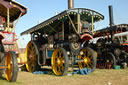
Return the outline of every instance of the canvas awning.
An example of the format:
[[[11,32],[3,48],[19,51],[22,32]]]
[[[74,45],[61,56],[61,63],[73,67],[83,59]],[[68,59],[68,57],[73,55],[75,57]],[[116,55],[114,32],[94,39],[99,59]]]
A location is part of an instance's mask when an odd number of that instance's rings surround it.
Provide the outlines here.
[[[66,10],[51,18],[33,27],[21,33],[21,35],[30,34],[34,32],[42,30],[40,31],[44,30],[49,29],[51,29],[49,26],[49,25],[52,26],[56,25],[59,21],[65,21],[68,19],[68,15],[71,16],[75,16],[73,17],[77,16],[78,12],[80,14],[81,18],[81,20],[85,21],[89,21],[87,22],[91,23],[91,17],[93,14],[94,22],[97,22],[104,19],[104,16],[101,14],[93,10],[88,9],[84,8],[73,8],[75,9],[70,9]],[[57,30],[59,29],[55,29],[53,30]]]
[[[22,16],[27,13],[27,8],[20,4],[14,1],[10,0],[0,0],[0,16],[4,17],[7,21],[7,9],[9,9],[9,13],[10,21],[11,22],[15,21],[19,16],[22,12],[22,15],[20,16]]]

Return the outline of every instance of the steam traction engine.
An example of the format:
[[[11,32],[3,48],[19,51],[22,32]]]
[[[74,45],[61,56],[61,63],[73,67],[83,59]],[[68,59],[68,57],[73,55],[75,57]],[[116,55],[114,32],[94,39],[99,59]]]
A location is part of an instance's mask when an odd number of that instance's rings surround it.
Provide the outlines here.
[[[5,70],[5,74],[8,81],[12,82],[16,81],[18,73],[18,69],[17,58],[16,54],[13,50],[15,43],[15,38],[16,40],[14,30],[16,24],[14,24],[14,21],[18,19],[26,13],[26,8],[23,6],[14,1],[8,0],[0,0],[0,76],[1,78]]]
[[[93,72],[96,66],[96,56],[94,52],[91,48],[87,47],[82,47],[84,46],[83,44],[87,43],[87,41],[93,38],[92,36],[92,32],[94,28],[94,27],[93,23],[104,19],[104,16],[97,12],[89,9],[81,8],[73,8],[73,0],[69,0],[69,9],[64,11],[49,19],[25,31],[21,33],[21,35],[30,34],[31,34],[31,41],[27,44],[26,51],[26,65],[27,69],[29,72],[33,72],[41,68],[41,66],[49,65],[52,66],[52,69],[55,75],[60,75],[58,76],[64,75],[66,74],[68,70],[69,64],[71,64],[73,59],[75,64],[79,66],[80,69],[87,68],[92,70]]]
[[[97,64],[100,68],[104,67],[102,68],[108,68],[108,67],[110,64],[112,69],[113,67],[114,69],[115,65],[119,65],[123,66],[124,63],[128,63],[128,51],[127,53],[128,46],[127,48],[128,38],[127,40],[126,36],[121,36],[124,35],[124,34],[128,36],[128,24],[120,24],[118,25],[117,25],[110,27],[100,30],[98,30],[94,36],[94,38],[98,38],[97,42],[95,43],[97,44],[93,44],[92,47],[95,51],[96,50],[98,55],[97,60]]]
[[[98,54],[97,61],[97,66],[101,68],[113,68],[116,66],[114,65],[119,65],[123,66],[123,64],[127,64],[128,62],[128,43],[127,45],[128,41],[128,24],[124,24],[114,25],[113,19],[112,6],[109,6],[110,23],[110,27],[109,27],[102,29],[96,31],[93,37],[96,38],[98,38],[97,42],[94,45],[94,42],[91,46],[97,53]]]

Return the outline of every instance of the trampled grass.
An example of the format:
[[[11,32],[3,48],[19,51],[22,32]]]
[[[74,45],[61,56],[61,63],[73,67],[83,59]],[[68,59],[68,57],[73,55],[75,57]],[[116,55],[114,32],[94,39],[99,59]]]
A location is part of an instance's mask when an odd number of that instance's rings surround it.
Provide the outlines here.
[[[112,85],[128,85],[128,69],[121,69],[117,70],[111,69],[112,70],[104,69],[97,69],[92,73],[91,73],[88,75],[83,75],[77,74],[70,76],[66,75],[68,76],[56,76],[52,73],[48,74],[34,74],[27,72],[19,72],[19,74],[16,82],[11,83],[6,80],[4,76],[4,78],[0,78],[0,85],[108,85],[109,82]]]

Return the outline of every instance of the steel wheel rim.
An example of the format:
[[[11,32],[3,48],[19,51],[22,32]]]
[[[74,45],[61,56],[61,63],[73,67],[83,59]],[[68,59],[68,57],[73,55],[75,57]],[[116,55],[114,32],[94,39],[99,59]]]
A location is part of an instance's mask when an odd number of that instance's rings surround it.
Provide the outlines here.
[[[81,69],[85,68],[89,68],[92,69],[93,67],[93,56],[92,56],[90,51],[87,50],[87,48],[83,49],[82,48],[80,52],[79,53],[78,58],[80,61],[78,63],[79,68]]]
[[[105,64],[108,64],[109,66],[109,64],[113,66],[114,66],[114,61],[111,54],[108,54],[105,58]]]
[[[55,49],[57,50],[54,50],[52,57],[52,66],[53,72],[57,75],[62,75],[64,71],[64,65],[65,61],[64,60],[64,56],[60,49]]]
[[[12,61],[12,57],[10,53],[8,53],[6,54],[5,65],[8,67],[5,71],[7,80],[10,81],[11,81],[12,77],[13,66]]]
[[[33,72],[35,68],[36,62],[36,50],[33,44],[31,43],[30,42],[27,46],[26,51],[26,57],[25,55],[26,59],[26,67],[29,72]]]

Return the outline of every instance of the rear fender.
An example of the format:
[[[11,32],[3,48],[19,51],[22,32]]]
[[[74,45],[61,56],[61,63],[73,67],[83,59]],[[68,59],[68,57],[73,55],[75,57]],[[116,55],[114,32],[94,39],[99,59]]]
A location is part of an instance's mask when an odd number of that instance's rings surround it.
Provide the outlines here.
[[[85,42],[91,39],[93,39],[93,36],[89,34],[83,34],[81,37],[82,42]]]

